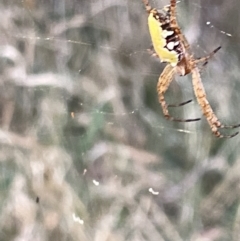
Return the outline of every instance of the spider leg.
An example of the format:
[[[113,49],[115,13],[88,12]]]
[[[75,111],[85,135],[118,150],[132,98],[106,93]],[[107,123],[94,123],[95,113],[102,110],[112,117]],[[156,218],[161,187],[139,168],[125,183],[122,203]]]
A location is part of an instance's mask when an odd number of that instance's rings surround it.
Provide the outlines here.
[[[143,2],[145,6],[147,12],[150,13],[152,9],[153,8],[149,5],[149,1],[147,0],[143,0]]]
[[[170,20],[171,24],[175,25],[176,26],[177,26],[176,13],[176,0],[171,0],[170,3]]]
[[[220,133],[218,129],[221,128],[236,128],[240,126],[240,125],[228,126],[223,125],[219,120],[213,111],[206,97],[205,89],[204,88],[201,79],[199,70],[194,62],[192,58],[193,63],[192,74],[193,88],[198,102],[201,108],[203,113],[207,120],[214,135],[219,138],[231,138],[237,135],[239,133],[237,132],[231,135],[224,135]]]
[[[164,95],[173,79],[175,74],[175,68],[168,64],[163,71],[159,78],[159,80],[157,86],[157,90],[159,102],[161,105],[163,112],[165,118],[172,121],[183,122],[189,122],[196,121],[200,120],[200,118],[190,119],[180,119],[172,117],[171,117],[168,110],[168,106],[165,100]],[[182,105],[185,104],[189,103],[189,101],[185,102],[183,102]]]
[[[220,139],[221,138],[230,138],[234,137],[240,133],[238,132],[235,133],[231,135],[221,135]]]
[[[149,49],[147,49],[147,51],[151,56],[152,57],[158,58],[159,60],[159,57],[155,51],[154,50],[153,46],[151,45]]]
[[[178,104],[168,104],[168,107],[179,107],[187,104],[193,101],[192,99]]]
[[[170,3],[170,22],[171,27],[175,29],[175,31],[178,35],[180,39],[180,41],[185,49],[186,49],[187,52],[191,53],[190,48],[190,46],[186,38],[182,33],[181,30],[178,25],[176,18],[176,0],[171,0]]]
[[[238,125],[222,125],[218,128],[229,129],[234,129],[240,127],[240,124],[236,124]]]
[[[199,58],[198,57],[195,61],[196,64],[203,62],[204,62],[202,66],[203,67],[207,64],[209,59],[213,57],[213,55],[221,49],[221,46],[218,47],[209,54],[207,56]]]
[[[184,102],[182,102],[178,104],[169,104],[166,106],[171,107],[179,107],[187,104],[193,101],[192,99],[190,100],[188,100]],[[153,57],[155,57],[159,59],[159,57],[155,51],[154,50],[152,45],[150,49],[148,49],[149,54]]]
[[[229,135],[225,135],[221,134],[218,130],[216,131],[212,131],[215,136],[219,138],[230,138],[234,137],[240,133],[238,132],[233,133],[235,134]]]

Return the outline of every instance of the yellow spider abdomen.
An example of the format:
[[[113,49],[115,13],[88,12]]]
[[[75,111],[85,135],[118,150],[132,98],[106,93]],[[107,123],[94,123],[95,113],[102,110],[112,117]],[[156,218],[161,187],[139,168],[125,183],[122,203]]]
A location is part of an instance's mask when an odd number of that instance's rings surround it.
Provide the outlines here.
[[[174,34],[174,32],[170,30],[164,30],[161,25],[161,24],[155,17],[153,13],[150,13],[148,19],[149,30],[152,41],[153,46],[155,51],[161,60],[161,62],[167,62],[171,64],[172,66],[176,66],[179,61],[179,54],[174,50],[175,46],[179,44],[179,42],[169,42],[168,44],[166,38]]]

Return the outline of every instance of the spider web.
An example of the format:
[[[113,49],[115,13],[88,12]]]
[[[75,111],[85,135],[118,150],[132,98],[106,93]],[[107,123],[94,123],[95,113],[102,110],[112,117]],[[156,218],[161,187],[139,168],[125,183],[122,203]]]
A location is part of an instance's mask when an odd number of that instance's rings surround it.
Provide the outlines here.
[[[213,137],[205,120],[191,123],[176,123],[165,120],[157,100],[156,88],[157,80],[165,65],[149,55],[147,50],[151,44],[147,27],[147,15],[141,0],[127,1],[100,0],[60,1],[46,1],[25,0],[21,1],[5,1],[0,4],[2,13],[0,49],[1,96],[0,100],[2,157],[0,177],[1,194],[0,199],[1,206],[0,219],[7,222],[0,223],[2,240],[9,240],[16,223],[22,223],[12,236],[17,240],[61,240],[62,235],[70,240],[195,240],[199,237],[222,237],[224,241],[227,234],[237,241],[238,217],[235,210],[236,219],[228,210],[237,199],[238,181],[230,182],[237,179],[238,138],[220,141]],[[240,97],[238,93],[239,86],[238,55],[237,50],[239,46],[237,0],[225,2],[201,0],[188,1],[184,0],[177,4],[178,21],[191,45],[196,57],[204,56],[220,45],[223,47],[201,72],[208,99],[219,118],[226,124],[236,124],[240,118],[239,109]],[[188,105],[170,110],[173,116],[183,118],[203,117],[192,90],[191,77],[176,77],[166,95],[168,103],[174,104],[193,99]],[[154,0],[151,5],[161,8],[170,1]],[[224,215],[222,224],[217,223]],[[217,211],[212,214],[213,206]],[[11,216],[11,210],[16,210]]]

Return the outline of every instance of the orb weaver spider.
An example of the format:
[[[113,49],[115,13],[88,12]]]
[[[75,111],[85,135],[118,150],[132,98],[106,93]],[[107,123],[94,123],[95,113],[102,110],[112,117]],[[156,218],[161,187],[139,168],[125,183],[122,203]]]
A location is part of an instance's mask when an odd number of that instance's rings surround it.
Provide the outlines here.
[[[172,121],[187,122],[197,121],[201,118],[189,119],[178,119],[170,116],[168,109],[168,107],[175,107],[184,105],[192,101],[191,100],[175,105],[168,105],[165,100],[164,95],[173,79],[176,73],[182,76],[184,76],[191,73],[194,92],[199,105],[200,105],[202,111],[208,122],[212,132],[217,138],[231,138],[237,135],[239,131],[231,135],[224,135],[219,132],[219,129],[226,128],[232,129],[235,128],[240,127],[240,124],[228,126],[221,123],[215,114],[207,99],[204,87],[201,80],[200,71],[198,65],[200,62],[204,67],[208,62],[208,60],[222,47],[219,47],[205,57],[195,59],[191,52],[189,43],[181,31],[176,19],[176,0],[170,0],[170,5],[165,6],[163,9],[159,10],[150,6],[148,0],[143,0],[147,13],[149,14],[148,21],[149,30],[152,41],[154,52],[153,50],[153,55],[159,58],[162,62],[166,62],[168,63],[161,74],[158,81],[157,88],[158,98],[165,118]]]

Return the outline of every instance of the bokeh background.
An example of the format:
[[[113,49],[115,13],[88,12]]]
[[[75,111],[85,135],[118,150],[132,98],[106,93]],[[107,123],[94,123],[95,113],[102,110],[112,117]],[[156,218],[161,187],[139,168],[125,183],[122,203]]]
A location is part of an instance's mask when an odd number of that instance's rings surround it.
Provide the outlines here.
[[[157,80],[165,65],[149,55],[147,50],[151,45],[147,24],[147,16],[142,0],[137,0],[0,0],[0,25],[0,241],[24,241],[28,240],[125,241],[199,241],[240,240],[240,215],[239,196],[240,180],[239,135],[231,139],[218,139],[213,136],[205,119],[192,123],[175,123],[165,120],[157,99],[156,88]],[[203,83],[206,89],[208,99],[217,115],[224,124],[240,124],[240,52],[240,21],[239,16],[240,2],[236,0],[182,0],[177,6],[179,24],[191,44],[196,57],[204,56],[221,44],[222,48],[201,71]],[[174,104],[191,99],[195,101],[183,107],[171,109],[172,116],[184,118],[203,117],[192,90],[191,76],[176,78],[166,95],[167,101]],[[166,0],[152,0],[151,5],[160,8],[170,2]],[[222,131],[227,134],[234,133],[233,129]]]

